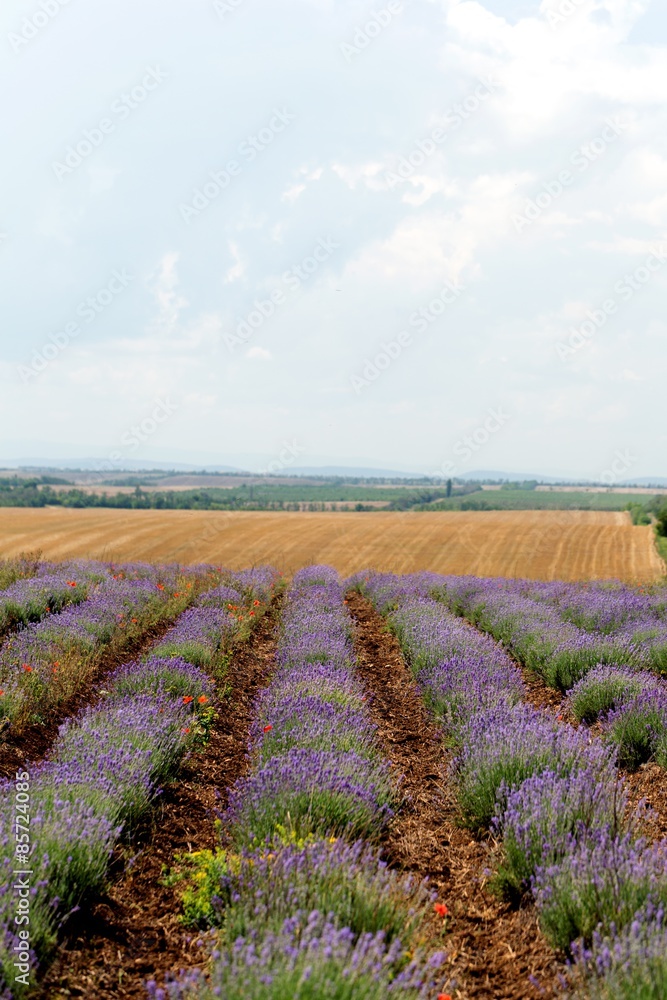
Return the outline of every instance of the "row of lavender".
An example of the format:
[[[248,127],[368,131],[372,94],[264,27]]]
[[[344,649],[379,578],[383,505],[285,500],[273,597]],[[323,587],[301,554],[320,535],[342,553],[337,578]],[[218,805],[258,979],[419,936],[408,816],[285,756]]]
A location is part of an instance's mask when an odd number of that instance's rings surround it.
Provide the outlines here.
[[[19,580],[28,579],[36,574],[43,564],[39,553],[24,553],[16,557],[0,559],[0,592],[12,584]]]
[[[438,988],[431,982],[442,957],[435,954],[429,963],[408,954],[434,901],[426,886],[398,876],[381,862],[376,844],[392,814],[395,789],[389,767],[380,757],[362,686],[356,676],[350,621],[336,573],[328,567],[313,567],[296,573],[284,612],[276,675],[258,701],[250,740],[251,772],[232,791],[223,821],[232,849],[189,857],[191,888],[186,895],[191,918],[219,927],[209,975],[193,971],[168,984],[166,991],[149,983],[150,997],[207,1000],[212,997],[293,1000],[326,996],[343,1000],[360,997],[376,1000],[396,993],[406,998],[435,997]]]
[[[218,579],[209,567],[195,567],[191,570],[183,570],[178,567],[135,564],[118,567],[110,566],[105,574],[100,564],[84,564],[80,566],[84,583],[69,578],[70,590],[80,592],[80,601],[71,603],[58,613],[53,613],[9,636],[0,649],[0,715],[16,725],[44,718],[86,684],[99,665],[101,657],[111,649],[120,654],[134,641],[159,623],[174,617],[190,603],[198,589]],[[38,576],[27,583],[39,583]]]
[[[567,706],[579,721],[592,722],[600,718],[608,739],[617,746],[621,765],[633,767],[652,759],[667,768],[667,688],[661,677],[667,652],[666,598],[663,587],[646,594],[624,586],[502,581],[492,578],[432,576],[423,579],[430,584],[432,593],[446,602],[448,606],[500,641],[525,665],[541,676],[547,684],[567,693]],[[575,607],[578,620],[586,623],[586,629],[565,620],[563,614]],[[603,606],[608,599],[610,611],[605,615]]]
[[[460,620],[429,595],[434,579],[428,575],[402,578],[367,573],[356,578],[356,584],[388,618],[432,710],[442,722],[448,742],[455,750],[453,768],[463,822],[474,830],[493,829],[504,845],[495,880],[498,889],[509,894],[531,890],[545,935],[554,946],[573,955],[572,984],[582,995],[620,1000],[663,997],[667,973],[667,926],[663,909],[667,901],[667,842],[651,845],[638,835],[640,816],[628,811],[626,790],[616,768],[612,749],[526,705],[521,674],[501,647]]]
[[[86,599],[89,587],[106,579],[111,575],[110,567],[102,563],[81,561],[60,564],[38,563],[30,576],[22,576],[0,591],[0,639],[12,631],[39,621],[48,614],[60,612],[69,605],[77,604]]]
[[[271,595],[275,574],[269,570],[229,576],[230,585],[209,590],[178,622],[143,662],[124,665],[110,677],[101,702],[61,726],[49,762],[16,774],[16,781],[0,785],[0,812],[3,832],[0,847],[0,994],[3,999],[28,993],[38,966],[48,960],[62,923],[79,903],[103,884],[113,848],[121,835],[128,833],[156,796],[159,784],[174,774],[184,752],[204,737],[212,718],[211,702],[215,683],[207,674],[220,675],[233,638],[244,629],[244,622],[259,617]]]

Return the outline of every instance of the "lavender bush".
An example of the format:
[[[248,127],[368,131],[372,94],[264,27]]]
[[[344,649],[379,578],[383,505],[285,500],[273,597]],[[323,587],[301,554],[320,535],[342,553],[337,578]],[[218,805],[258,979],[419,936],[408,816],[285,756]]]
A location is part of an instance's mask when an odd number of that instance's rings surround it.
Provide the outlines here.
[[[232,942],[260,927],[278,931],[284,920],[298,910],[308,912],[316,908],[333,915],[339,926],[346,926],[356,935],[384,930],[386,939],[411,937],[421,925],[435,898],[426,883],[398,874],[381,861],[378,852],[362,841],[350,842],[334,838],[285,842],[285,832],[281,831],[279,838],[255,850],[232,855],[225,851],[197,853],[187,856],[189,888],[184,897],[185,915],[189,922],[204,927],[213,923],[223,927],[226,940]]]
[[[493,829],[503,840],[503,858],[494,880],[501,892],[512,895],[527,890],[537,869],[558,863],[571,848],[573,841],[586,837],[589,831],[600,829],[609,830],[614,835],[630,831],[631,820],[627,816],[627,792],[611,761],[603,761],[598,768],[580,768],[562,776],[550,770],[527,779],[508,795],[503,810],[493,819]]]
[[[31,578],[45,567],[51,568],[51,564],[41,562],[39,554],[24,554],[8,559],[0,559],[0,591],[4,590],[18,580]]]
[[[38,576],[17,581],[0,593],[0,638],[13,630],[39,621],[48,614],[56,614],[69,605],[77,604],[86,599],[89,584],[93,582],[90,578],[71,579],[67,573],[55,572],[48,576]]]
[[[568,703],[574,715],[579,721],[592,722],[631,700],[642,692],[660,689],[660,682],[651,674],[639,671],[607,665],[601,665],[594,668],[568,692]]]
[[[392,813],[390,808],[393,792],[388,765],[373,762],[352,752],[310,750],[297,748],[282,756],[270,758],[259,771],[249,777],[229,797],[229,807],[223,819],[231,826],[235,843],[240,846],[257,843],[272,835],[279,824],[298,837],[314,834],[344,835],[349,838],[364,837],[371,839],[379,837]]]
[[[605,726],[607,739],[618,748],[619,763],[629,768],[635,768],[647,761],[653,759],[663,767],[667,767],[667,690],[663,687],[652,689],[648,687],[608,716]]]
[[[523,704],[507,708],[503,706],[476,715],[468,722],[461,735],[463,747],[457,763],[457,787],[463,822],[472,829],[479,830],[489,826],[493,818],[503,810],[507,795],[529,778],[548,771],[564,777],[583,765],[607,770],[610,754],[604,747],[590,744],[586,734],[559,725],[531,707]]]
[[[662,1000],[667,994],[667,925],[664,908],[649,904],[636,914],[630,923],[618,933],[605,936],[596,931],[590,948],[579,946],[574,948],[575,960],[573,979],[578,986],[576,996],[590,1000]]]
[[[238,631],[238,621],[226,610],[222,610],[214,606],[205,606],[188,609],[179,619],[178,623],[168,632],[153,651],[155,655],[166,657],[172,656],[181,657],[202,668],[210,668],[216,658],[222,653],[227,651],[231,641]]]
[[[610,829],[602,828],[591,832],[577,842],[573,839],[566,854],[558,863],[538,868],[535,876],[534,891],[542,928],[547,938],[554,947],[566,949],[578,938],[590,943],[594,932],[609,933],[613,927],[623,927],[629,924],[637,911],[648,903],[663,905],[667,902],[667,841],[650,844],[629,834],[618,836]]]
[[[9,639],[0,651],[0,713],[16,723],[24,723],[32,714],[43,718],[55,706],[70,698],[92,675],[104,651],[115,643],[120,648],[165,616],[183,608],[191,599],[187,582],[177,577],[169,580],[164,571],[153,567],[152,576],[145,575],[135,579],[108,579],[94,589],[86,600],[23,630]],[[183,583],[183,590],[174,592],[178,583]]]
[[[316,910],[308,914],[299,912],[285,920],[279,932],[239,938],[230,949],[214,953],[215,962],[208,982],[198,971],[187,974],[164,990],[158,988],[154,982],[147,984],[150,1000],[208,1000],[215,997],[224,997],[228,1000],[314,1000],[325,997],[329,1000],[379,1000],[396,995],[412,1000],[423,1000],[434,995],[436,970],[444,963],[444,955],[436,954],[427,962],[420,958],[408,960],[398,939],[387,945],[382,932],[356,937],[349,928],[341,928]]]

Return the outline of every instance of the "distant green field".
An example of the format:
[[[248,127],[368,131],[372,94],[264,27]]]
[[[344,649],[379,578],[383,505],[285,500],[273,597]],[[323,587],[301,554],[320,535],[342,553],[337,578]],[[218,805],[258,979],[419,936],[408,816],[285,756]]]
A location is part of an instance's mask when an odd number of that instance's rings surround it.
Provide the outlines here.
[[[481,491],[462,498],[454,497],[415,507],[416,510],[534,510],[538,509],[551,510],[569,510],[618,511],[626,509],[628,504],[639,502],[643,505],[653,498],[649,495],[639,495],[627,493],[593,493],[577,491],[567,492],[547,492],[531,490],[509,489]]]

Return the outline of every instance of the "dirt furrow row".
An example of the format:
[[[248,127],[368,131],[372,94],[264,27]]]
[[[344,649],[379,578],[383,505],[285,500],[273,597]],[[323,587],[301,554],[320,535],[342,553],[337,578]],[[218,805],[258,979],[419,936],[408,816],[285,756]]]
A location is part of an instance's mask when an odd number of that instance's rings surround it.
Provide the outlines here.
[[[181,907],[177,889],[163,884],[164,869],[173,865],[175,853],[215,848],[217,841],[215,829],[216,812],[225,808],[227,791],[246,770],[249,727],[258,689],[265,684],[275,665],[278,607],[274,604],[246,643],[237,648],[224,681],[230,693],[217,703],[218,716],[205,749],[186,758],[177,780],[166,787],[144,823],[135,832],[131,843],[118,848],[107,891],[73,917],[67,935],[43,982],[39,1000],[62,1000],[76,996],[94,1000],[145,1000],[144,982],[151,977],[162,983],[165,973],[197,965],[200,958],[196,935],[179,921]]]
[[[348,605],[355,621],[355,641],[360,673],[372,697],[371,708],[384,753],[403,778],[404,804],[393,823],[386,846],[387,861],[395,867],[430,879],[451,913],[444,945],[449,957],[449,968],[457,983],[452,995],[459,1000],[533,1000],[556,995],[561,968],[539,932],[535,910],[530,904],[514,909],[488,890],[488,873],[496,845],[491,837],[476,840],[457,824],[458,811],[449,770],[452,761],[442,744],[442,736],[425,707],[419,691],[403,659],[398,642],[389,631],[383,618],[356,592],[347,593]]]

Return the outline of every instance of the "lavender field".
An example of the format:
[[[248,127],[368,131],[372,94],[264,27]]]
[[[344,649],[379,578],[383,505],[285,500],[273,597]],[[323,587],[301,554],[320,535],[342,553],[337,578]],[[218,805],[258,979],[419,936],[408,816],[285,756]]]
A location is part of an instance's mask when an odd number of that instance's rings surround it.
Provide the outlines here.
[[[208,1000],[215,998],[466,1000],[470,998],[667,998],[667,588],[416,574],[359,573],[345,581],[330,566],[308,566],[288,581],[270,566],[232,572],[221,567],[77,562],[57,564],[22,558],[0,566],[0,814],[0,998],[64,997]]]

